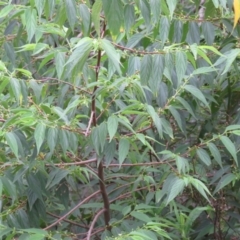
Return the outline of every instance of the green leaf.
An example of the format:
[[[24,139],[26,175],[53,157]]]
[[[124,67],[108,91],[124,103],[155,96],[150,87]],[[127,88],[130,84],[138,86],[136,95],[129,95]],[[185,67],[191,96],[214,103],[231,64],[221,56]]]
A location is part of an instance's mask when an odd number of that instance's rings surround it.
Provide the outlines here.
[[[108,120],[107,124],[109,136],[110,137],[109,142],[111,142],[111,141],[115,135],[117,131],[118,127],[118,118],[114,115],[113,115],[109,117]]]
[[[182,179],[175,177],[171,182],[169,191],[167,195],[166,202],[166,204],[170,204],[168,203],[171,202],[179,193],[183,191],[185,184],[183,180],[184,179]]]
[[[150,0],[150,6],[152,14],[152,19],[154,24],[157,23],[160,17],[161,9],[161,4],[159,0]]]
[[[150,24],[151,14],[150,10],[150,6],[148,2],[149,1],[144,0],[140,0],[140,2],[139,3],[141,12],[147,26],[148,25]]]
[[[45,136],[46,125],[42,123],[38,123],[34,132],[34,137],[36,142],[37,148],[37,149],[38,154],[41,147],[44,140]]]
[[[219,7],[219,0],[212,0],[213,3],[216,9],[217,8]]]
[[[151,75],[152,69],[152,56],[150,55],[145,55],[142,60],[141,62],[141,66],[140,73],[141,82],[143,85],[147,85],[149,81]]]
[[[105,157],[105,161],[108,168],[108,165],[112,162],[115,155],[116,149],[116,141],[113,139],[112,141],[108,143],[108,141],[105,145],[104,151]]]
[[[240,56],[240,49],[233,49],[230,51],[229,52],[226,57],[226,64],[224,69],[222,73],[222,75],[228,72],[233,63],[237,57],[239,54]]]
[[[64,69],[65,61],[65,53],[63,52],[57,52],[55,55],[55,64],[58,78],[61,79],[62,74]]]
[[[236,153],[236,149],[233,143],[229,138],[225,136],[221,136],[220,139],[221,140],[223,144],[232,156],[237,166],[238,166],[237,156]]]
[[[198,68],[192,72],[193,75],[204,74],[206,74],[212,72],[216,72],[217,70],[215,68],[211,67],[201,67],[199,68]]]
[[[163,136],[162,128],[162,124],[161,120],[158,115],[155,111],[153,107],[150,105],[146,105],[147,112],[148,112],[154,123],[158,131],[160,137],[162,138]]]
[[[238,124],[234,124],[236,125],[231,125],[226,127],[225,132],[236,130],[240,130],[240,125]]]
[[[74,30],[74,26],[77,20],[77,14],[76,9],[77,11],[76,2],[75,0],[65,0],[66,8],[67,18],[70,26],[72,30]]]
[[[184,78],[187,68],[187,57],[185,53],[186,52],[178,51],[177,50],[176,57],[176,71],[178,80],[178,84],[180,85],[183,78]]]
[[[105,51],[108,57],[111,61],[114,66],[119,74],[121,75],[120,62],[119,55],[116,51],[111,43],[106,39],[101,39],[101,43],[102,47]]]
[[[101,151],[102,153],[105,145],[107,134],[107,124],[104,122],[103,122],[97,127],[98,129],[98,135],[101,148]]]
[[[182,132],[184,132],[183,127],[183,126],[180,114],[179,113],[174,107],[170,106],[169,109],[169,110],[176,121],[178,125]]]
[[[189,165],[188,160],[182,157],[178,156],[176,158],[176,162],[177,168],[179,172],[180,173],[184,173],[185,175],[186,171],[189,171]]]
[[[82,28],[84,36],[88,36],[89,34],[91,23],[91,16],[89,10],[89,8],[84,4],[80,4],[80,10],[79,8],[81,19],[82,17]]]
[[[174,11],[177,5],[177,2],[179,1],[175,0],[166,0],[169,10],[171,18],[172,18]]]
[[[215,144],[210,142],[210,143],[207,144],[207,146],[208,146],[211,153],[214,158],[218,164],[222,167],[223,167],[222,164],[221,155],[218,149]]]
[[[122,1],[116,1],[102,0],[104,13],[108,22],[108,26],[113,35],[115,36],[119,34],[120,27],[123,26],[123,6]]]
[[[167,41],[169,33],[170,27],[170,22],[168,18],[164,16],[162,17],[161,17],[159,29],[159,30],[160,35],[159,33],[160,40],[162,41],[162,45],[163,44]]]
[[[87,58],[92,48],[93,44],[92,45],[93,40],[87,36],[79,41],[75,47],[75,49],[66,63],[66,65],[70,65],[70,70],[72,70],[77,64],[78,66],[78,71],[81,71],[83,67],[87,60]]]
[[[207,192],[210,196],[211,195],[208,189],[200,180],[192,178],[193,177],[190,177],[190,181],[192,184],[201,195],[208,201],[209,201],[208,196],[206,194]]]
[[[183,105],[183,108],[184,106],[186,110],[196,119],[197,119],[191,107],[187,101],[181,97],[177,96],[176,99],[177,100]]]
[[[128,140],[129,139],[123,138],[121,140],[120,138],[119,145],[119,164],[121,165],[127,156],[129,152],[130,144]]]
[[[4,18],[5,17],[13,10],[14,6],[12,5],[8,5],[4,7],[3,7],[0,12],[0,18]]]
[[[207,106],[210,111],[209,105],[206,100],[205,96],[203,94],[199,89],[192,85],[185,85],[184,88],[186,90],[189,92],[195,97],[205,104],[206,108]]]
[[[64,155],[69,147],[69,143],[67,133],[67,131],[63,129],[61,129],[60,131],[59,129],[58,140],[59,141],[62,148]]]
[[[211,160],[208,154],[204,149],[198,148],[196,152],[197,152],[197,154],[201,161],[207,165],[208,166],[212,165],[211,164]]]
[[[164,131],[169,137],[173,139],[173,130],[170,123],[164,118],[159,119],[161,120],[162,126],[164,130]]]
[[[124,8],[124,17],[125,29],[127,33],[131,28],[132,26],[135,22],[135,17],[134,6],[131,4],[126,4]]]
[[[227,173],[229,174],[224,175],[220,180],[217,185],[213,193],[214,194],[216,193],[227,185],[235,180],[236,180],[236,176],[232,173]]]
[[[145,36],[141,33],[137,33],[133,35],[129,38],[129,39],[126,46],[128,48],[132,48],[136,46],[144,37]]]
[[[7,132],[5,135],[6,140],[11,149],[16,157],[18,158],[18,146],[16,138],[14,133],[10,132]]]
[[[0,198],[1,200],[3,189],[3,184],[1,178],[0,180]]]
[[[30,228],[32,229],[20,229],[23,231],[28,233],[37,234],[44,236],[47,236],[48,235],[47,231],[40,229],[34,228]]]
[[[215,35],[215,29],[214,25],[210,22],[206,21],[207,22],[203,22],[202,25],[202,31],[206,41],[208,45],[212,45],[214,41]]]
[[[20,101],[21,95],[21,86],[18,79],[14,78],[10,78],[10,81],[11,87],[17,101],[18,102]]]
[[[188,44],[192,44],[196,43],[198,45],[200,41],[200,32],[199,28],[198,23],[194,22],[190,22],[188,25],[187,32],[187,36],[186,40]],[[206,55],[203,57],[207,57]]]
[[[41,17],[44,7],[45,4],[45,0],[35,0],[36,7],[38,12],[38,16]]]
[[[132,211],[130,214],[131,216],[141,221],[148,223],[152,221],[152,219],[150,218],[144,213],[137,211]]]
[[[94,24],[95,29],[99,37],[100,37],[100,15],[102,7],[102,0],[96,0],[92,8],[92,20]]]
[[[6,235],[7,236],[11,235],[10,234],[13,230],[10,228],[6,228],[2,229],[2,227],[0,233],[0,238],[1,238]]]
[[[44,240],[45,238],[45,236],[41,234],[33,234],[29,236],[28,239],[29,240]]]
[[[28,42],[32,42],[31,41],[37,29],[37,14],[35,9],[27,8],[25,11],[26,27],[26,29],[28,37]]]
[[[190,213],[188,218],[187,219],[186,226],[187,224],[188,228],[189,230],[192,226],[195,220],[205,211],[207,212],[207,211],[211,209],[208,207],[197,207],[193,209]]]
[[[46,189],[50,189],[54,186],[59,184],[62,179],[66,177],[69,173],[68,171],[63,169],[55,168],[55,169],[51,171],[48,177],[48,180],[46,185]]]
[[[50,149],[50,152],[53,153],[56,145],[57,144],[58,136],[58,129],[56,128],[51,128],[48,130],[47,141],[48,145]]]

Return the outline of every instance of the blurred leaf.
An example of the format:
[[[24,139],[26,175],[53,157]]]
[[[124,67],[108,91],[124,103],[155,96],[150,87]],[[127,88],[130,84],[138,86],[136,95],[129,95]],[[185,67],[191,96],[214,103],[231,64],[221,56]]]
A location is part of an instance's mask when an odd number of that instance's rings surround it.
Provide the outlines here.
[[[219,151],[215,144],[214,144],[210,142],[210,143],[207,144],[211,153],[218,164],[222,167],[223,167],[222,164],[221,156]]]
[[[96,31],[99,37],[100,37],[100,14],[102,7],[102,1],[100,0],[96,0],[94,3],[93,7],[92,8],[92,20],[94,24]]]
[[[201,161],[207,165],[207,166],[211,165],[211,160],[208,154],[204,149],[200,148],[197,149],[197,154]]]
[[[18,158],[18,146],[16,138],[14,134],[15,133],[9,132],[8,131],[5,135],[6,140],[11,149],[17,158]]]
[[[227,137],[225,136],[221,136],[220,139],[221,140],[223,144],[232,156],[236,164],[237,166],[238,164],[236,152],[236,149],[234,145],[231,140]]]
[[[189,92],[195,97],[199,99],[200,101],[204,103],[207,108],[210,109],[205,97],[201,91],[199,89],[192,85],[185,85],[184,88],[185,89]]]
[[[44,140],[45,136],[46,125],[42,123],[38,123],[35,130],[34,134],[35,142],[36,140],[37,150],[39,154],[39,152],[41,147]]]
[[[90,52],[92,48],[92,39],[87,37],[85,37],[79,41],[75,47],[74,51],[73,52],[68,60],[65,65],[70,65],[70,69],[73,69],[77,64],[78,66],[79,71],[81,71],[85,63]]]
[[[69,24],[72,30],[74,29],[74,26],[77,20],[77,14],[76,9],[77,11],[76,2],[73,0],[65,0],[66,11]]]
[[[108,120],[107,124],[109,136],[110,137],[109,142],[111,142],[111,141],[115,135],[117,131],[118,127],[118,118],[114,115],[113,115],[109,117]]]
[[[137,211],[133,211],[129,214],[133,217],[136,218],[141,221],[146,222],[146,223],[151,222],[151,218],[150,218],[144,213]]]
[[[234,174],[230,173],[229,173],[225,175],[220,179],[220,180],[217,185],[213,193],[214,194],[216,193],[230,183],[235,180],[236,180],[236,176]]]
[[[112,44],[106,39],[102,39],[101,42],[102,47],[105,51],[108,57],[111,61],[119,74],[121,75],[120,62],[118,55]]]
[[[128,140],[129,139],[123,138],[119,141],[119,161],[120,167],[121,165],[127,156],[129,152],[130,144]]]

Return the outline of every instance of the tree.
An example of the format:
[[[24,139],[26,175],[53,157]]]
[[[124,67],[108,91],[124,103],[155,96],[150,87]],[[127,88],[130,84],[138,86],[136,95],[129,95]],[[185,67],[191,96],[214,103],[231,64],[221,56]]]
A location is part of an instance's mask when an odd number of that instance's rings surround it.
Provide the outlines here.
[[[239,237],[239,144],[240,140],[239,87],[239,40],[240,29],[237,23],[239,16],[239,3],[234,0],[235,16],[232,10],[233,1],[206,0],[182,1],[170,0],[77,0],[17,0],[13,1],[0,1],[1,41],[0,81],[1,119],[0,210],[0,238],[5,239],[183,239],[235,239]]]

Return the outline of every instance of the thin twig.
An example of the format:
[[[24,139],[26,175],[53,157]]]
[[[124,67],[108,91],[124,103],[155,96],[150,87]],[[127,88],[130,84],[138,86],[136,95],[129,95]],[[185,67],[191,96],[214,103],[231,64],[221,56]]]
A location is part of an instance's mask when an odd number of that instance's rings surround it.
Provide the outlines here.
[[[63,219],[63,221],[64,221],[73,225],[74,225],[84,228],[89,229],[89,227],[82,224],[77,223],[73,221],[67,219]],[[51,216],[60,219],[58,218],[62,218],[61,217],[57,215],[50,212],[47,212],[47,214]]]
[[[95,216],[91,224],[88,232],[87,237],[86,239],[89,240],[91,239],[92,231],[96,222],[98,218],[102,213],[106,211],[106,209],[101,209]]]
[[[85,133],[85,137],[89,136],[88,135],[93,121],[94,111],[91,111],[91,114],[87,129]]]
[[[73,212],[77,209],[83,204],[91,199],[91,198],[100,193],[100,190],[99,190],[94,193],[90,195],[82,201],[79,203],[68,212],[64,215],[61,217],[56,221],[45,228],[43,229],[46,230],[47,230],[58,224],[71,214]]]

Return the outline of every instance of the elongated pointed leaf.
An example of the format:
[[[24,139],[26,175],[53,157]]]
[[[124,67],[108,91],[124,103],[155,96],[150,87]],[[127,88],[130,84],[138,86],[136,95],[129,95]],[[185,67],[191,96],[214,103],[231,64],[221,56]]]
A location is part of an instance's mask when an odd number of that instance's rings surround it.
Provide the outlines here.
[[[186,52],[178,51],[176,54],[176,71],[179,85],[180,83],[181,85],[181,82],[185,75],[187,68],[187,57],[185,53]]]
[[[18,158],[18,146],[16,138],[14,134],[15,133],[9,132],[8,131],[5,135],[6,140],[11,149],[17,158]]]
[[[36,141],[37,151],[39,154],[39,151],[41,147],[44,140],[45,136],[46,125],[42,123],[38,123],[38,125],[36,127],[34,134],[35,141]]]
[[[100,15],[102,7],[102,0],[96,0],[93,6],[92,11],[92,20],[94,24],[95,28],[96,31],[99,37],[100,37]]]
[[[198,150],[197,148],[197,154],[201,161],[207,165],[208,167],[211,163],[211,160],[207,152],[203,149],[199,148]]]
[[[229,173],[225,175],[220,179],[220,180],[217,185],[213,193],[214,194],[223,188],[230,183],[236,179],[236,177],[233,173]]]
[[[102,0],[103,4],[103,8],[106,18],[108,22],[108,26],[110,30],[114,36],[118,34],[119,32],[120,27],[123,26],[124,22],[123,21],[123,6],[122,1],[116,1]]]
[[[73,30],[75,24],[77,19],[77,14],[76,9],[77,11],[76,2],[75,0],[65,0],[66,7],[66,11],[69,24],[72,30]]]
[[[81,71],[85,63],[90,52],[92,48],[92,41],[94,41],[90,38],[86,37],[82,39],[81,39],[76,46],[75,49],[71,55],[69,59],[66,64],[66,65],[70,64],[70,69],[73,69],[77,64],[78,66],[78,70]]]
[[[195,97],[205,104],[205,106],[209,108],[210,110],[209,106],[208,102],[207,102],[205,97],[201,91],[199,89],[192,85],[185,85],[184,88],[185,89],[189,92]]]
[[[121,165],[127,156],[129,151],[130,145],[129,141],[127,140],[129,139],[123,138],[119,141],[119,164]]]
[[[220,139],[221,140],[223,144],[232,156],[236,164],[237,166],[238,164],[236,152],[236,149],[233,143],[229,138],[225,136],[221,136]]]
[[[151,105],[147,105],[146,107],[147,111],[152,119],[158,131],[160,137],[162,138],[163,136],[162,128],[162,124],[161,120],[158,115],[155,111],[153,107]]]
[[[134,217],[139,220],[147,223],[150,222],[151,222],[151,218],[150,218],[145,214],[141,212],[135,211],[134,211],[129,214],[133,217]]]
[[[113,137],[114,137],[116,132],[117,132],[118,124],[118,118],[114,115],[113,115],[109,117],[108,120],[107,125],[109,136],[110,137],[109,141],[110,143]]]
[[[172,180],[170,187],[169,192],[166,199],[166,204],[167,204],[175,198],[179,193],[183,191],[185,185],[184,180],[179,178],[175,178],[173,182]]]
[[[214,143],[208,143],[208,146],[211,153],[214,158],[218,164],[222,167],[223,167],[222,164],[221,155],[218,149]]]
[[[105,51],[108,57],[111,61],[114,66],[118,72],[120,74],[121,74],[120,63],[119,55],[116,51],[111,43],[106,39],[102,39],[101,41],[102,45],[102,47]]]

